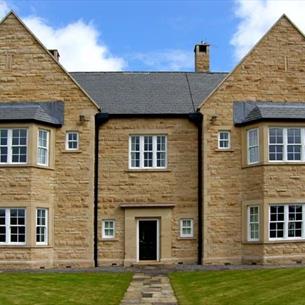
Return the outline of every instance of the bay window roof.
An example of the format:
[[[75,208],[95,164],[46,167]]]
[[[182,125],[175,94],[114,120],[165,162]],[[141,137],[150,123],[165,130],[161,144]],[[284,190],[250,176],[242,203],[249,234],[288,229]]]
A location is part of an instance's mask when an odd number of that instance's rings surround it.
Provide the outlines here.
[[[245,125],[260,121],[268,120],[273,121],[300,121],[305,120],[305,102],[281,102],[259,101],[254,102],[248,101],[233,102],[233,116],[234,124],[237,126]]]
[[[61,101],[39,102],[10,102],[0,101],[0,122],[29,122],[31,121],[50,125],[59,126],[63,125],[64,121],[64,103]]]

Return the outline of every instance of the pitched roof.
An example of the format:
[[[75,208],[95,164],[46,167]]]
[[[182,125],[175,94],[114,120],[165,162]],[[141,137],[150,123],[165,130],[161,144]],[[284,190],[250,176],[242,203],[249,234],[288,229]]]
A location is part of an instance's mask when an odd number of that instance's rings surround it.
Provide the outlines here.
[[[0,101],[0,121],[4,122],[7,121],[34,121],[53,125],[57,126],[61,126],[64,122],[64,103],[60,101],[42,102],[6,102]]]
[[[223,79],[227,73],[205,73],[183,72],[70,72],[72,76],[102,108],[102,113],[119,114],[181,114],[194,112],[202,101]]]
[[[234,102],[233,107],[233,117],[235,125],[244,125],[259,121],[266,120],[305,120],[305,103],[299,102],[290,103],[284,102],[262,102],[264,101],[252,102],[247,101],[243,102]]]

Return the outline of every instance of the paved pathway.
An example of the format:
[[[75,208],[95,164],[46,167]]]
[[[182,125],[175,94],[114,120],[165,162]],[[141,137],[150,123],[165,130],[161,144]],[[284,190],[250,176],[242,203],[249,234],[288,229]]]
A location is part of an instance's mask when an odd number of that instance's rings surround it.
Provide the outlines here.
[[[139,273],[135,273],[128,289],[125,294],[123,299],[120,305],[128,305],[132,304],[139,305],[176,305],[178,304],[170,283],[169,279],[166,275],[162,275]]]

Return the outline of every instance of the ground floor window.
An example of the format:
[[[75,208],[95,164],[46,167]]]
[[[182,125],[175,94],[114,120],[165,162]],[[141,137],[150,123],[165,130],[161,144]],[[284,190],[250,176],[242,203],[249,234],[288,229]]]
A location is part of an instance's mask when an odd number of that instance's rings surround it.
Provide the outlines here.
[[[26,218],[25,214],[26,212],[26,208],[0,208],[0,244],[25,244],[25,240]]]
[[[115,221],[113,220],[103,220],[102,225],[102,236],[104,239],[108,239],[116,237],[115,236]]]
[[[180,222],[180,237],[193,237],[193,219],[181,219]]]
[[[42,208],[38,208],[36,211],[36,244],[40,245],[44,245],[48,244],[48,209]]]
[[[305,237],[304,223],[305,217],[304,218],[305,208],[305,204],[287,204],[285,205],[271,205],[269,212],[269,236],[270,240],[280,239],[278,240],[287,239],[304,239]]]
[[[248,240],[251,241],[258,241],[259,239],[259,206],[249,206],[248,209]]]

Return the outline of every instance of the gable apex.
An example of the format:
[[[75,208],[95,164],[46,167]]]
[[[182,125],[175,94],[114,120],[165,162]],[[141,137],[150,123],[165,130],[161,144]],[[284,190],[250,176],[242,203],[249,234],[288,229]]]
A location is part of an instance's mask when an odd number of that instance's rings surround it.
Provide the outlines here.
[[[281,22],[284,20],[297,32],[301,35],[304,40],[304,45],[305,43],[305,35],[286,14],[282,14],[277,20],[267,31],[255,44],[248,52],[239,62],[233,69],[218,85],[201,103],[197,109],[197,111],[201,111],[200,110],[209,98],[214,95],[230,77],[230,76],[234,74],[235,72],[250,56],[269,35],[276,27],[280,26]]]
[[[25,30],[37,43],[48,55],[53,61],[57,66],[59,66],[63,73],[67,75],[70,79],[80,90],[90,101],[100,112],[101,108],[90,96],[77,82],[54,57],[50,52],[38,38],[18,16],[12,9],[0,22],[0,26],[5,23],[5,22],[8,18],[12,16]]]

